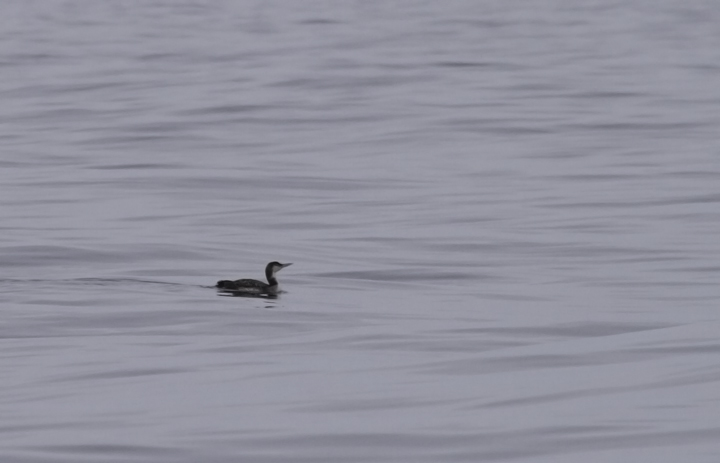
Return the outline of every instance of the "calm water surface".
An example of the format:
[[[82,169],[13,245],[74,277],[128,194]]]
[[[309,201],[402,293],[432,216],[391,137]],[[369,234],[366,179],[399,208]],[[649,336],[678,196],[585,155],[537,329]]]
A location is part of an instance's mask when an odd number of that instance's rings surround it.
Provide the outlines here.
[[[720,258],[720,14],[713,2],[403,2],[88,2],[9,2],[0,19],[0,372],[0,457],[8,463],[81,462],[538,462],[720,462],[720,318],[718,314]],[[211,286],[220,278],[259,278],[269,260],[295,263],[279,275],[286,293],[273,300],[219,296]]]

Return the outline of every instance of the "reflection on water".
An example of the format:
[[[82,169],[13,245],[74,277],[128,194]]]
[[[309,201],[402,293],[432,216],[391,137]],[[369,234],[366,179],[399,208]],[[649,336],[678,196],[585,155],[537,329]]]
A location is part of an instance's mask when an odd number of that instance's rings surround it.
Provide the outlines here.
[[[111,462],[380,461],[717,461],[720,454],[717,343],[718,202],[717,101],[715,10],[707,5],[671,2],[576,5],[466,2],[309,4],[250,2],[112,4],[79,0],[36,8],[20,1],[7,6],[2,37],[0,200],[0,283],[1,455],[8,462],[106,461]],[[219,275],[256,274],[271,258],[303,263],[282,276],[282,295],[252,295],[210,287]]]
[[[217,296],[243,297],[249,298],[270,299],[278,299],[278,293],[255,293],[239,290],[217,289]]]

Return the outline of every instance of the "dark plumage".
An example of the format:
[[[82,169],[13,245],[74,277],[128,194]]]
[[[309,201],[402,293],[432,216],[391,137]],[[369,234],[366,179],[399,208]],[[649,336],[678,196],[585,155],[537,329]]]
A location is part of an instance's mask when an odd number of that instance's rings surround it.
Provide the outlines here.
[[[292,263],[283,264],[274,261],[267,264],[265,273],[268,283],[252,279],[226,280],[221,280],[217,282],[216,287],[223,290],[261,294],[269,294],[278,293],[279,285],[275,275],[281,269],[290,265]]]

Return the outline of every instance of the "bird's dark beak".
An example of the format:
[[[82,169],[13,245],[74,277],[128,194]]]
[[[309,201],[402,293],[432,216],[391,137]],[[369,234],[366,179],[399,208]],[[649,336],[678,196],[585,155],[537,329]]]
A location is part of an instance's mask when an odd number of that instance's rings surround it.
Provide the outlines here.
[[[284,268],[288,266],[292,265],[292,263],[288,263],[284,264],[280,264],[282,265],[282,268]]]

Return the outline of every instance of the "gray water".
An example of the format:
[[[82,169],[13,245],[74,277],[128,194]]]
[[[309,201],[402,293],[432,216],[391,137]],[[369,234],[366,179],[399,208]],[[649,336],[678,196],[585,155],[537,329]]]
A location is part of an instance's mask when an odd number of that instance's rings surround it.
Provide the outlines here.
[[[159,0],[140,2],[5,2],[0,18],[0,455],[2,462],[539,462],[720,462],[720,318],[718,313],[720,258],[720,13],[714,2],[638,1],[253,2]],[[266,262],[294,262],[279,274],[284,293],[276,299],[222,297],[212,286],[218,278],[261,278]]]

